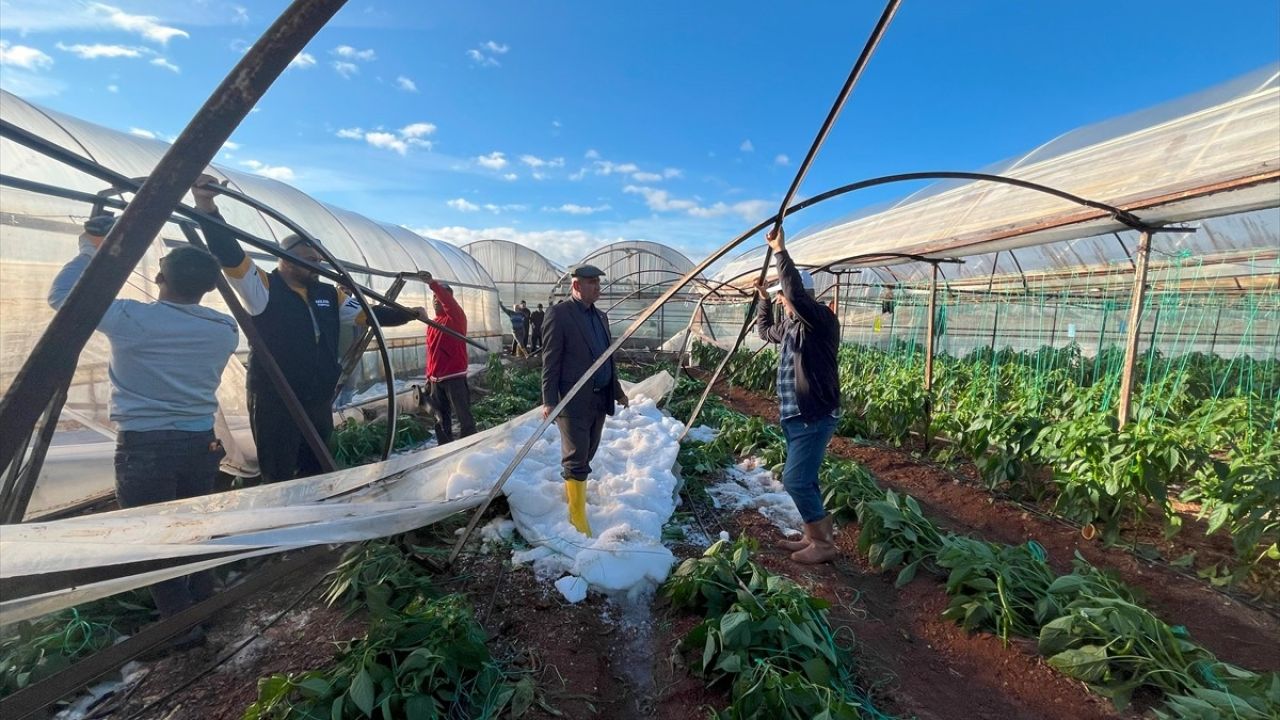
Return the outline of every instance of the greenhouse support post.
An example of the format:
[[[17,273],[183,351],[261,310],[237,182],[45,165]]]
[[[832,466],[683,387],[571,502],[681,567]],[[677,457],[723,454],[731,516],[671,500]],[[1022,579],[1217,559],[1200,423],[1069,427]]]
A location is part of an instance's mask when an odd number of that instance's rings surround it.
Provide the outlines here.
[[[932,266],[928,303],[928,315],[926,321],[926,337],[924,375],[924,386],[926,394],[926,403],[930,404],[933,385],[933,377],[936,319],[937,284],[939,269],[935,262]]]
[[[110,232],[61,309],[57,311],[0,402],[0,468],[8,465],[21,450],[18,442],[35,423],[56,391],[72,378],[80,353],[109,305],[169,217],[173,209],[242,120],[306,44],[344,4],[346,0],[295,0],[259,39],[220,84],[167,151]]]
[[[1128,423],[1131,407],[1138,341],[1141,334],[1140,324],[1146,293],[1147,275],[1151,241],[1151,232],[1145,229],[1141,234],[1137,253],[1134,283],[1132,291],[1128,323],[1126,330],[1125,347],[1119,402],[1119,425],[1122,429]]]
[[[342,388],[346,385],[360,360],[363,356],[374,336],[372,328],[366,327],[362,332],[359,338],[355,340],[348,350],[342,361],[342,371],[337,385],[334,393],[340,393]],[[387,292],[386,297],[394,302],[406,283],[406,273],[398,273]]]
[[[305,411],[257,328],[254,319],[242,305],[223,275],[219,274],[216,281],[218,291],[247,337],[256,362],[260,362],[270,378],[276,391],[324,472],[331,472],[338,469],[326,443]],[[180,227],[190,243],[202,249],[208,248],[189,223],[183,222]]]

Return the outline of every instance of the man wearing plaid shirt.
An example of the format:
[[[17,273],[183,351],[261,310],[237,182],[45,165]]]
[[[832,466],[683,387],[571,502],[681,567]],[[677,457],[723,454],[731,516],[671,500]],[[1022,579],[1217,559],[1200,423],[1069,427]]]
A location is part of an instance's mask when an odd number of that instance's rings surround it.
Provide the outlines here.
[[[782,478],[783,485],[795,503],[805,523],[803,537],[799,540],[783,540],[778,545],[792,552],[791,558],[798,562],[812,564],[828,562],[837,556],[833,535],[832,517],[825,511],[818,482],[818,471],[839,417],[840,399],[837,358],[840,326],[834,313],[814,298],[813,277],[807,272],[798,270],[786,250],[782,230],[778,228],[768,234],[767,242],[774,251],[779,283],[766,291],[762,282],[757,282],[757,291],[762,297],[757,316],[757,330],[763,341],[781,344],[777,386],[780,405],[780,423],[788,447]],[[775,324],[769,293],[774,293],[785,309],[783,320]]]

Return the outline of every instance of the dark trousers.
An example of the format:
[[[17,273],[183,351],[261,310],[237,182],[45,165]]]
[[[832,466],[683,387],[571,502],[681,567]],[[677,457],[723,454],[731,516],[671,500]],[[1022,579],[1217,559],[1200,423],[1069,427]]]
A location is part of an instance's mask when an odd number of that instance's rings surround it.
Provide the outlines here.
[[[542,330],[541,325],[533,325],[530,337],[530,343],[528,348],[531,353],[540,350],[542,343]]]
[[[437,414],[436,435],[439,444],[444,444],[454,439],[452,419],[455,412],[461,429],[459,437],[466,437],[477,432],[472,414],[469,386],[465,375],[430,382],[430,395]]]
[[[521,325],[523,326],[513,327],[513,340],[511,348],[511,352],[513,355],[517,353],[518,349],[523,348],[527,351],[529,334],[527,325]]]
[[[212,493],[221,460],[225,454],[213,430],[196,432],[177,431],[121,432],[118,436],[114,461],[117,500],[121,507],[127,508],[204,495]],[[169,617],[213,595],[213,575],[205,571],[151,585],[151,594],[162,617]]]
[[[590,462],[594,457],[598,448],[609,405],[613,400],[606,392],[592,392],[595,411],[586,414],[562,415],[556,418],[556,422],[560,432],[562,448],[562,473],[565,478],[584,480],[591,474]]]
[[[315,456],[281,398],[272,390],[250,390],[249,397],[251,429],[257,449],[260,472],[264,482],[276,482],[320,474],[324,470],[319,459]],[[315,426],[322,442],[327,443],[333,430],[332,407],[329,398],[315,400],[299,398],[305,412]]]

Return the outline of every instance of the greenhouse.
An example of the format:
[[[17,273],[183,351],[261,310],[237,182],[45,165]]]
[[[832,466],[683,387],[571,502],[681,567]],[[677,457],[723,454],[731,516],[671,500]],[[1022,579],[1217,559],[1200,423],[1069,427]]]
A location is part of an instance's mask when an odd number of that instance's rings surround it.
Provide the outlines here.
[[[534,306],[539,303],[547,304],[555,286],[564,273],[563,269],[533,249],[511,241],[496,239],[486,239],[462,245],[462,250],[468,253],[487,271],[498,290],[502,303],[511,309],[522,300]]]
[[[236,189],[297,223],[341,259],[357,282],[386,293],[399,283],[398,301],[411,306],[430,306],[429,289],[415,278],[397,281],[398,274],[426,271],[451,284],[470,321],[469,336],[494,351],[502,346],[498,292],[484,267],[458,247],[319,202],[285,183],[215,165],[212,172]],[[76,254],[77,239],[93,205],[5,185],[0,188],[0,384],[6,390],[53,315],[45,299],[55,273]],[[56,440],[44,472],[51,479],[38,485],[28,512],[32,516],[75,505],[110,492],[111,474],[108,460],[113,447],[104,441],[115,436],[107,417],[107,340],[95,333],[82,354],[62,414],[95,432]],[[108,129],[33,104],[0,90],[0,118],[68,150],[133,178],[147,175],[165,152],[168,144]],[[0,174],[96,196],[108,185],[4,137],[0,142]],[[243,365],[230,364],[220,388],[221,426],[227,427],[228,467],[251,473],[255,463],[245,406]],[[135,270],[121,297],[153,299],[159,260],[170,247],[187,243],[178,225],[170,223]],[[411,324],[385,330],[397,378],[404,379],[422,376],[424,356],[422,327]],[[226,198],[219,205],[227,222],[274,242],[292,232],[273,217]],[[372,348],[351,368],[347,397],[373,388],[382,379],[382,367]],[[274,267],[275,258],[261,251],[252,257],[266,268]],[[225,311],[227,306],[213,293],[205,303]],[[241,334],[241,354],[247,351],[247,338]],[[483,353],[473,349],[475,362],[483,361]]]
[[[694,268],[694,263],[677,249],[659,243],[644,241],[622,241],[607,245],[592,252],[575,264],[592,264],[604,271],[600,304],[608,313],[614,337],[620,335],[638,315]],[[716,290],[703,277],[697,276],[658,309],[633,335],[636,344],[657,347],[686,328],[701,295]],[[570,295],[571,285],[567,273],[560,276],[552,290],[554,301],[566,299]]]
[[[841,176],[900,135],[828,141],[876,92],[953,104],[919,127],[964,137],[1003,132],[1000,122],[969,126],[954,109],[977,96],[968,62],[1012,59],[966,39],[952,93],[920,93],[921,48],[937,49],[935,32],[871,65],[901,2],[888,0],[802,161],[791,122],[821,109],[812,98],[836,41],[777,23],[762,32],[783,51],[713,68],[722,92],[687,82],[607,83],[513,37],[430,55],[429,33],[459,32],[465,13],[416,25],[416,8],[362,8],[360,44],[321,49],[317,41],[343,0],[297,0],[252,44],[171,144],[91,123],[0,90],[0,717],[171,718],[1280,719],[1280,62],[1198,93],[1066,133],[983,171],[907,167],[872,179]],[[336,206],[287,183],[209,163],[292,67],[285,90],[271,98],[295,114],[298,88],[344,88],[339,100],[369,110],[358,127],[313,94],[299,145],[282,142],[271,162],[314,151],[316,168],[340,157],[359,191],[308,188],[336,204],[371,200],[443,235],[486,238],[460,247]],[[158,48],[212,41],[168,21],[97,4],[67,12],[88,38],[109,31],[139,35],[139,46],[56,45],[58,65],[6,35],[4,66],[57,72],[79,58],[141,59],[151,72],[182,73]],[[496,237],[706,238],[742,216],[773,213],[700,258],[645,238],[603,244],[565,268],[530,247]],[[1049,46],[1054,34],[1031,35],[1003,14],[917,12],[898,26],[950,31],[966,18]],[[635,68],[635,22],[601,23],[594,5],[537,30],[548,43],[581,15]],[[549,309],[547,344],[506,349],[519,302]],[[663,127],[622,100],[668,114],[685,136],[636,143],[635,123]],[[1045,84],[1083,118],[1118,112],[1079,88]],[[1089,68],[1079,33],[1047,57],[1055,72]],[[1132,73],[1124,92],[1189,82],[1163,65]],[[537,82],[588,100],[545,117]],[[768,111],[725,117],[772,86],[788,117]],[[503,87],[521,102],[491,125],[476,109],[510,110],[484,94]],[[759,22],[708,35],[738,48]],[[909,59],[852,98],[863,73]],[[857,191],[902,192],[869,207]]]

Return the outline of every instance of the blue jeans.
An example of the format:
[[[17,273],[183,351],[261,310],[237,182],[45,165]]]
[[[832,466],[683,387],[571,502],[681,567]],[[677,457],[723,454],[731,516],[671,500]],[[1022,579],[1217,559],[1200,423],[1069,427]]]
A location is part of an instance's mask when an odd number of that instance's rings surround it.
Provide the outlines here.
[[[798,416],[781,420],[781,426],[787,445],[787,453],[781,480],[786,490],[795,503],[803,520],[807,523],[817,522],[826,516],[818,481],[818,472],[828,444],[836,429],[837,417],[828,416],[818,420],[806,422]]]
[[[128,508],[209,494],[213,491],[221,459],[226,454],[212,431],[192,432],[175,431],[123,431],[118,434],[115,460],[117,501],[121,507]],[[213,576],[208,570],[190,575],[152,584],[151,594],[162,617],[171,616],[213,595]]]

